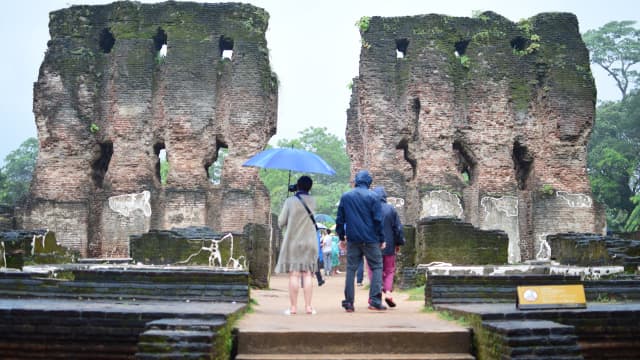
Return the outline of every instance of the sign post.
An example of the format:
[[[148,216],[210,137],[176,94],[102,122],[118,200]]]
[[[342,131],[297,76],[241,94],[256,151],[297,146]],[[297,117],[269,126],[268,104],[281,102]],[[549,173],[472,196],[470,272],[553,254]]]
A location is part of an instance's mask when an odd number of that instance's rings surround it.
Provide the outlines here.
[[[516,308],[522,310],[545,309],[568,308],[586,308],[586,299],[583,284],[578,285],[552,285],[530,286],[517,286],[517,295]]]

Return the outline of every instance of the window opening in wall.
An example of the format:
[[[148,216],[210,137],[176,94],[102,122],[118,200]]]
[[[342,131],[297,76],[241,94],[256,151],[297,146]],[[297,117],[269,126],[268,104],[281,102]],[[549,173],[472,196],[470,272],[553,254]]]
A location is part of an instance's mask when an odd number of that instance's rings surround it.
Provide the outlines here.
[[[100,34],[99,45],[101,49],[104,53],[110,53],[115,43],[115,39],[109,28],[104,28],[101,32]]]
[[[461,40],[457,42],[454,44],[455,49],[454,53],[456,57],[460,57],[464,55],[466,52],[467,47],[470,42],[470,40]]]
[[[167,56],[167,50],[168,52],[167,43],[168,38],[166,33],[163,29],[159,27],[157,30],[156,34],[153,38],[154,44],[154,49],[158,57],[159,58],[163,58]]]
[[[419,116],[421,108],[421,104],[419,98],[414,98],[412,102],[412,106],[411,106],[416,122],[419,118]]]
[[[100,153],[98,158],[92,163],[92,178],[95,186],[99,188],[103,187],[104,180],[111,158],[113,154],[113,142],[105,142],[99,144],[100,149]]]
[[[458,160],[457,166],[460,176],[462,180],[465,185],[471,185],[474,179],[474,173],[477,162],[471,154],[471,153],[461,141],[455,140],[452,147],[454,152],[455,152]]]
[[[409,43],[408,39],[397,39],[396,42],[396,57],[399,58],[403,58],[407,55],[407,51]]]
[[[518,187],[520,190],[524,190],[527,188],[529,176],[532,167],[533,159],[526,146],[521,145],[517,140],[513,146],[513,151],[512,156],[514,163],[515,176],[518,183]]]
[[[221,36],[219,41],[220,55],[222,59],[232,59],[233,55],[234,41],[232,38],[224,36]]]
[[[156,178],[162,185],[166,184],[169,171],[169,163],[167,159],[167,154],[165,148],[165,144],[161,142],[154,145],[154,152],[158,158],[156,164]]]
[[[513,39],[512,39],[510,43],[512,48],[516,51],[525,51],[525,50],[528,46],[528,40],[523,37],[519,36]]]
[[[228,153],[228,148],[222,146],[218,146],[216,158],[214,162],[205,165],[209,181],[215,185],[219,185],[221,181],[222,176],[223,164],[224,160]]]

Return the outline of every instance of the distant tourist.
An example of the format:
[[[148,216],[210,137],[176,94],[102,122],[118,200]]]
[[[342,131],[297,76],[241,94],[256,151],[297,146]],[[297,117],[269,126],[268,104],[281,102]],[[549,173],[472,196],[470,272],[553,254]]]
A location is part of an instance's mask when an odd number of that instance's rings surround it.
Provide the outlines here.
[[[307,176],[301,176],[297,182],[296,194],[286,199],[278,219],[279,226],[285,229],[284,236],[275,270],[276,273],[289,273],[289,285],[288,285],[290,305],[284,314],[292,315],[297,313],[297,301],[299,289],[302,283],[305,305],[305,313],[310,314],[315,314],[312,304],[312,276],[318,269],[318,263],[319,249],[315,223],[309,213],[315,209],[316,204],[315,200],[309,193],[313,183],[312,179]]]
[[[330,229],[326,229],[326,234],[322,238],[322,250],[324,266],[324,272],[325,276],[332,276],[332,263],[333,265],[332,257],[333,237]]]
[[[382,234],[382,217],[381,202],[376,194],[369,189],[372,179],[368,171],[362,170],[356,174],[353,189],[343,194],[339,202],[336,223],[336,230],[341,241],[346,242],[347,256],[347,269],[344,294],[345,298],[342,302],[342,307],[348,312],[353,312],[355,292],[354,280],[360,260],[364,254],[372,273],[369,294],[369,310],[386,310],[386,306],[382,304],[381,284],[382,280],[382,256],[381,249],[384,249],[385,244]]]

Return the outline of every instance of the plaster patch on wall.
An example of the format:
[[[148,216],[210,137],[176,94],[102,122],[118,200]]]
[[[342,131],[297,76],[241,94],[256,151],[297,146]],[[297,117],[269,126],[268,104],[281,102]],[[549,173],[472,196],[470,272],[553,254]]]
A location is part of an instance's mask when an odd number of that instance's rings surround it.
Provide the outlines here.
[[[557,191],[556,196],[566,201],[569,207],[574,208],[592,208],[592,198],[588,195],[577,193],[570,193],[563,191]]]
[[[404,206],[405,202],[403,198],[392,197],[388,197],[387,199],[387,203],[395,207],[396,208],[401,208]]]
[[[461,219],[463,214],[463,208],[459,197],[455,194],[453,194],[445,190],[428,191],[422,199],[422,208],[420,218],[433,217],[453,216]]]
[[[485,230],[502,230],[506,232],[509,238],[508,251],[508,260],[511,264],[520,262],[521,258],[519,240],[518,198],[513,196],[506,196],[498,198],[486,196],[481,199],[480,204],[484,212],[484,220],[480,227]]]
[[[518,198],[511,196],[505,196],[500,198],[488,197],[483,197],[481,200],[481,206],[483,207],[485,214],[485,221],[488,221],[489,216],[491,214],[490,207],[494,207],[497,211],[502,212],[508,217],[518,217]]]
[[[229,259],[226,264],[226,267],[232,269],[241,270],[246,269],[246,257],[240,256],[237,260],[233,256],[233,243],[234,245],[233,234],[229,233],[220,239],[210,239],[211,243],[209,247],[202,246],[197,252],[192,254],[185,260],[177,262],[176,264],[189,264],[192,258],[205,251],[210,253],[208,261],[210,267],[216,267],[216,261],[218,266],[219,267],[223,267],[222,258],[219,246],[220,243],[226,239],[230,238],[230,252]],[[244,261],[241,264],[240,260]]]
[[[547,243],[547,238],[548,234],[547,233],[543,233],[539,235],[538,236],[538,242],[539,250],[536,255],[536,260],[541,260],[545,261],[550,259],[551,257],[551,248],[548,242]]]
[[[149,201],[150,199],[150,192],[146,190],[138,194],[129,194],[113,196],[108,199],[110,209],[127,217],[135,210],[141,210],[146,217],[150,217],[152,213]]]

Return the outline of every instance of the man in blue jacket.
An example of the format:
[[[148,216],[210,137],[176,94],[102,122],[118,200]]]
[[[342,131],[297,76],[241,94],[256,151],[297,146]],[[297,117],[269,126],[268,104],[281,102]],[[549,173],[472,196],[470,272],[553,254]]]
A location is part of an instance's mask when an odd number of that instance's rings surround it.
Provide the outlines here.
[[[336,231],[343,247],[346,241],[347,257],[347,269],[344,294],[345,298],[342,303],[342,307],[348,312],[354,312],[354,280],[360,259],[364,256],[372,272],[369,294],[369,310],[386,310],[386,306],[382,304],[381,288],[382,284],[382,255],[381,251],[385,246],[382,230],[382,220],[381,199],[369,188],[373,180],[368,171],[362,170],[355,175],[355,185],[353,189],[343,194],[339,202],[336,223]]]

